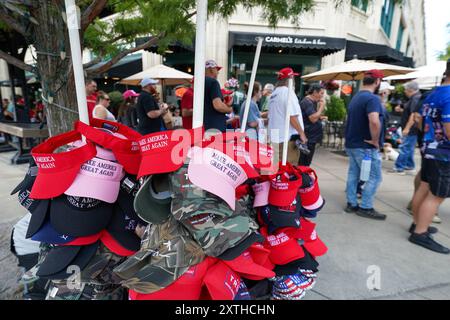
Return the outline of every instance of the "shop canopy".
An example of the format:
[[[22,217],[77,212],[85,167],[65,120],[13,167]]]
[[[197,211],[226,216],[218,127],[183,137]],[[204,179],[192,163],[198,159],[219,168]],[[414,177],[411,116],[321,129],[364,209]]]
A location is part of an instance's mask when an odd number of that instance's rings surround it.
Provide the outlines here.
[[[414,69],[393,65],[363,60],[354,59],[335,66],[318,71],[302,77],[305,81],[315,81],[338,80],[352,81],[353,80],[362,80],[365,71],[376,69],[383,71],[385,76],[405,74],[415,71]]]
[[[319,50],[324,56],[344,49],[346,44],[346,39],[340,38],[335,38],[319,36],[286,35],[261,33],[230,32],[229,35],[229,50],[234,46],[252,46],[256,47],[258,42],[258,38],[263,37],[262,47],[288,48],[292,48],[308,50]]]
[[[377,44],[371,43],[347,40],[345,58],[346,61],[352,60],[356,55],[358,59],[370,60],[374,60],[378,62],[399,65],[409,67],[413,67],[413,59],[405,57],[403,53],[390,47],[386,45]]]

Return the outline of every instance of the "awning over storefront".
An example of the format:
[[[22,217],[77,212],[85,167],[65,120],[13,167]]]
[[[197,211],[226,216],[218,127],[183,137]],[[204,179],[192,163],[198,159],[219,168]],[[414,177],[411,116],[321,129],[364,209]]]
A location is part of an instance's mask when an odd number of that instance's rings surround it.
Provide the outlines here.
[[[229,32],[229,49],[235,46],[256,46],[258,37],[263,37],[263,47],[291,48],[313,50],[320,50],[323,55],[327,55],[344,49],[346,44],[346,39],[340,38],[335,38],[319,36],[286,35],[274,34],[253,33],[233,32]]]
[[[353,41],[347,40],[345,60],[348,61],[354,59],[355,55],[356,55],[358,59],[373,60],[379,62],[399,65],[407,67],[413,67],[413,63],[412,59],[404,56],[403,53],[390,47],[386,45],[377,44],[364,42]]]
[[[142,53],[137,53],[128,55],[120,60],[109,69],[106,73],[101,75],[101,77],[105,76],[110,77],[124,78],[129,76],[142,70]],[[94,70],[98,68],[107,63],[107,61],[103,61],[92,66],[86,70]]]

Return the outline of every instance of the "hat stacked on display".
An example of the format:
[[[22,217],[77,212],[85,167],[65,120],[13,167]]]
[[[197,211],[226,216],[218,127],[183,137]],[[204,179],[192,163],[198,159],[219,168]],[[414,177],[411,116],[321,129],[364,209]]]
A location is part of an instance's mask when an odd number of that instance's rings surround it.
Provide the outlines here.
[[[144,179],[133,203],[138,216],[149,223],[140,251],[115,268],[115,272],[123,279],[122,284],[130,289],[130,299],[142,300],[147,299],[232,299],[251,297],[242,279],[262,280],[276,276],[272,270],[275,266],[269,262],[269,251],[262,246],[264,239],[258,231],[259,227],[246,204],[249,198],[246,192],[240,195],[238,189],[244,190],[248,180],[260,176],[251,165],[250,158],[241,165],[237,161],[237,154],[232,147],[227,154],[212,146],[212,141],[205,141],[201,130],[183,131],[190,136],[184,136],[181,130],[162,132],[145,136],[138,142],[143,156],[138,176]],[[189,286],[193,290],[179,290]],[[222,141],[220,149],[224,150]],[[178,151],[174,156],[175,147]],[[161,160],[155,162],[155,157]]]
[[[91,127],[79,122],[75,122],[75,130],[49,138],[43,143],[32,149],[33,158],[30,162],[30,167],[24,179],[12,192],[19,192],[19,202],[32,214],[26,237],[49,245],[50,249],[46,256],[30,271],[39,277],[55,280],[67,279],[71,274],[67,269],[70,265],[80,267],[82,281],[89,281],[100,276],[98,270],[92,271],[92,266],[98,267],[102,265],[97,256],[110,257],[103,263],[103,267],[112,261],[122,261],[140,249],[140,239],[135,232],[137,224],[146,224],[134,212],[133,203],[138,184],[135,176],[139,168],[140,156],[137,140],[141,135],[117,123],[94,119]],[[82,135],[86,138],[83,142]]]
[[[142,136],[131,129],[115,122],[93,119],[90,125],[77,121],[74,130],[49,139],[32,150],[33,160],[23,182],[13,192],[19,192],[19,201],[33,214],[26,237],[51,245],[51,249],[33,270],[37,275],[55,281],[69,277],[66,270],[69,265],[77,265],[82,271],[82,279],[87,281],[98,274],[93,266],[108,266],[114,277],[108,277],[110,283],[128,289],[130,300],[231,300],[270,299],[299,300],[315,285],[318,268],[316,258],[325,254],[328,249],[317,235],[315,224],[308,219],[315,218],[326,202],[321,198],[316,172],[308,167],[280,166],[275,170],[272,148],[248,138],[245,133],[231,132],[206,137],[203,128],[169,130]],[[109,264],[100,258],[106,251],[116,258]],[[140,225],[146,225],[142,239],[137,236],[136,229]]]
[[[270,250],[269,260],[276,266],[274,270],[276,277],[272,278],[272,290],[271,295],[273,300],[298,300],[303,298],[308,290],[312,289],[315,283],[318,264],[314,258],[324,255],[327,251],[327,247],[317,235],[315,224],[307,218],[314,218],[324,205],[324,201],[320,194],[317,176],[312,168],[299,166],[295,167],[287,163],[286,167],[280,164],[280,168],[276,174],[266,177],[252,187],[255,192],[254,206],[257,208],[260,231],[265,237],[264,247]]]

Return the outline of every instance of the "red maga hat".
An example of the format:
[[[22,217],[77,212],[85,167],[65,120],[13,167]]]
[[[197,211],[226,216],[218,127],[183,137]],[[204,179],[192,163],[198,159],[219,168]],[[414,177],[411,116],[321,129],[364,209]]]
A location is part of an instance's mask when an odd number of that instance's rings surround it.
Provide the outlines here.
[[[228,265],[231,269],[235,271],[241,276],[248,279],[253,280],[261,280],[267,278],[271,278],[275,276],[274,272],[255,262],[252,255],[249,250],[245,250],[241,255],[236,258],[232,260],[223,260],[224,263]]]
[[[306,219],[301,218],[300,227],[299,229],[291,228],[287,228],[279,231],[283,232],[294,238],[305,240],[303,245],[308,252],[313,256],[316,257],[324,255],[328,250],[328,249],[324,242],[319,238],[315,229],[316,224]]]
[[[306,209],[311,211],[316,210],[320,210],[324,204],[324,200],[321,195],[318,183],[318,177],[315,171],[308,167],[297,167],[303,174],[308,174],[310,178],[310,182],[309,186],[301,187],[299,188],[298,192],[300,196],[301,200],[302,207]]]
[[[216,262],[216,259],[211,257],[206,257],[206,259],[202,262],[189,268],[183,275],[174,282],[165,288],[150,294],[145,294],[139,293],[131,289],[129,291],[130,300],[199,300],[202,290],[203,280],[209,267]]]
[[[68,189],[75,179],[80,169],[81,165],[95,156],[97,152],[95,145],[90,142],[78,148],[72,149],[66,152],[56,153],[52,153],[58,148],[81,139],[81,134],[76,131],[71,131],[52,137],[32,149],[31,153],[38,167],[38,174],[31,191],[30,197],[34,199],[50,199],[61,195]]]
[[[140,134],[126,126],[115,122],[95,118],[91,120],[91,126],[90,126],[78,120],[75,124],[75,129],[82,134],[89,140],[107,149],[111,150],[119,163],[123,166],[125,171],[131,174],[137,174],[138,172],[141,160],[141,155],[138,143],[138,140],[142,138]]]
[[[280,168],[277,174],[270,176],[270,182],[269,199],[269,204],[276,206],[284,207],[289,206],[292,204],[296,197],[298,190],[302,183],[302,178],[300,173],[296,170],[288,162],[287,165],[283,167],[280,163]]]
[[[299,73],[295,73],[292,68],[289,67],[281,69],[278,73],[278,80],[282,80],[288,78],[292,76],[296,76],[300,75]]]
[[[234,300],[240,286],[241,280],[240,276],[234,271],[226,264],[219,260],[218,262],[208,269],[206,276],[204,278],[204,283],[208,289],[209,295],[213,300]]]
[[[380,70],[374,69],[372,70],[367,71],[364,73],[364,77],[368,77],[378,79],[383,79],[384,77],[384,75],[382,71]]]
[[[267,235],[266,240],[264,246],[270,250],[270,255],[269,257],[272,263],[276,265],[283,265],[296,260],[303,258],[305,254],[301,246],[295,238],[291,237],[283,231],[279,231],[273,235],[268,235],[266,227],[261,228],[261,233]]]
[[[204,128],[199,128],[187,130],[183,129],[171,130],[149,134],[144,136],[139,140],[139,144],[142,156],[141,163],[138,174],[138,178],[148,175],[166,173],[172,172],[177,170],[183,165],[191,146],[202,140]]]

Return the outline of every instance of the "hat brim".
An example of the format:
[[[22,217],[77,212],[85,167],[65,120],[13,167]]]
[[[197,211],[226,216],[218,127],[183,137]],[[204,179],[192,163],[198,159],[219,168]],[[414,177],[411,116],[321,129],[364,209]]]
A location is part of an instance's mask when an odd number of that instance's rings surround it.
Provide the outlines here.
[[[43,262],[40,266],[37,275],[40,277],[50,279],[65,279],[74,274],[65,269],[70,266],[78,266],[80,270],[83,270],[89,263],[95,255],[99,246],[99,242],[95,242],[94,244],[83,246],[62,246],[53,248],[48,254]]]
[[[291,243],[280,246],[279,248],[275,247],[270,248],[271,252],[269,257],[272,263],[276,265],[282,265],[304,257],[305,255],[304,251],[302,248],[295,240],[291,239],[292,240],[287,240]]]
[[[82,174],[78,174],[72,184],[64,193],[67,195],[79,197],[87,197],[92,198],[103,201],[108,203],[112,203],[116,202],[119,193],[120,185],[120,181],[115,181],[107,180],[86,175]]]
[[[283,265],[275,265],[274,271],[277,276],[297,274],[299,271],[299,269],[311,270],[317,272],[319,264],[309,252],[303,247],[305,255],[304,257],[293,261],[287,264]]]
[[[171,160],[172,149],[167,151],[161,152],[157,154],[146,155],[142,155],[141,163],[139,169],[138,176],[136,177],[140,178],[147,175],[160,174],[164,173],[168,173],[176,171],[182,167],[187,156],[187,154],[183,156],[181,163],[173,163]],[[154,161],[156,157],[159,161]]]
[[[26,238],[30,238],[39,231],[48,217],[50,204],[50,200],[37,200],[38,204],[37,205],[32,213],[26,235]]]
[[[50,222],[57,232],[75,237],[82,237],[94,235],[106,228],[110,221],[113,213],[113,205],[105,202],[101,202],[95,207],[88,210],[76,210],[74,207],[67,203],[67,196],[60,196],[60,197],[53,199],[50,206]]]
[[[219,259],[228,261],[236,259],[238,257],[246,250],[252,245],[257,242],[262,243],[264,242],[264,237],[258,233],[253,232],[252,234],[245,238],[238,244],[234,247],[229,249],[223,253],[219,256],[218,257]]]
[[[33,185],[31,192],[30,197],[34,199],[49,199],[57,197],[61,195],[69,188],[76,178],[81,166],[81,163],[80,166],[76,166],[60,172],[48,173],[39,172]]]
[[[254,262],[252,258],[248,260],[237,257],[236,259],[229,261],[224,261],[224,263],[228,265],[231,269],[238,273],[244,278],[252,280],[261,280],[267,278],[271,278],[275,276],[274,272]]]
[[[139,217],[143,220],[149,223],[159,224],[164,223],[168,219],[171,214],[171,204],[172,200],[170,191],[158,193],[153,189],[154,176],[149,176],[145,181],[137,193],[134,200],[134,209]]]
[[[305,241],[303,245],[305,248],[312,256],[317,257],[325,255],[328,250],[328,248],[322,240],[321,240],[318,236],[316,240],[307,242]]]
[[[201,294],[203,279],[209,267],[213,260],[213,258],[206,258],[203,262],[191,267],[178,279],[167,287],[151,294],[145,294],[139,293],[133,290],[129,290],[131,300],[199,300]]]
[[[130,252],[133,252],[133,254],[140,249],[141,239],[135,234],[134,230],[127,230],[128,222],[125,216],[120,207],[116,206],[110,223],[106,229],[106,237],[110,236],[118,242],[122,247]]]
[[[137,246],[137,250],[133,250],[128,249],[127,247],[120,242],[107,231],[105,231],[102,235],[101,240],[104,245],[111,251],[116,254],[120,256],[127,257],[131,256],[136,253],[140,246],[140,242],[139,240],[138,244],[134,243],[130,243],[131,238],[125,239],[122,237],[121,239],[125,241],[126,240],[126,242],[127,246],[132,245],[130,244],[134,245],[134,249],[136,249],[136,244]]]
[[[127,173],[134,174],[138,174],[140,166],[141,160],[141,154],[139,153],[122,153],[117,151],[115,152],[113,151],[114,154],[119,163],[123,166],[123,168]]]

